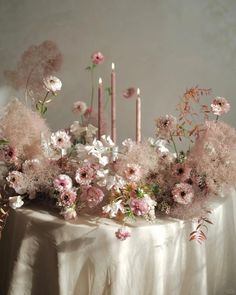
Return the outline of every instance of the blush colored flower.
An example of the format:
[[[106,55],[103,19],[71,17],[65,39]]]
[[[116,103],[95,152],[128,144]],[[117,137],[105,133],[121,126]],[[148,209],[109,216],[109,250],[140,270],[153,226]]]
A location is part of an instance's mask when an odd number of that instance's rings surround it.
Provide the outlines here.
[[[67,208],[66,210],[61,213],[63,215],[64,219],[68,221],[76,218],[77,217],[77,213],[75,209],[73,208]]]
[[[12,209],[16,209],[22,207],[24,203],[21,196],[12,196],[14,197],[9,197],[9,205]]]
[[[218,116],[219,116],[226,113],[230,110],[230,105],[226,99],[222,97],[216,97],[213,101],[211,105],[211,107],[213,114],[217,115]]]
[[[131,237],[131,235],[130,231],[126,230],[128,229],[123,228],[119,228],[115,233],[115,234],[117,238],[118,239],[122,241],[126,240],[128,237]]]
[[[130,207],[133,213],[138,216],[142,216],[148,213],[149,207],[149,206],[145,199],[136,198],[132,198],[130,202]]]
[[[96,175],[96,170],[88,163],[87,162],[84,166],[78,169],[77,169],[75,178],[76,182],[82,185],[88,186],[95,177]]]
[[[100,52],[96,52],[94,53],[93,53],[91,57],[92,61],[92,63],[96,65],[101,64],[103,63],[105,58],[103,54]]]
[[[85,114],[87,110],[87,106],[85,102],[79,101],[78,101],[74,103],[73,106],[73,112],[78,114],[83,115]]]
[[[127,89],[123,91],[123,97],[128,99],[132,97],[136,94],[136,88],[132,87],[128,88]]]
[[[140,179],[142,175],[141,171],[141,167],[137,164],[127,164],[127,165],[124,171],[124,174],[127,180],[135,182],[140,180]]]
[[[172,191],[172,193],[174,201],[180,204],[186,205],[192,202],[193,196],[194,198],[194,193],[193,188],[190,184],[186,183],[180,183],[175,185]]]
[[[58,205],[61,206],[65,207],[69,207],[73,205],[75,203],[76,199],[77,196],[75,191],[71,189],[70,190],[66,190],[62,191],[62,192],[59,197],[58,201]]]
[[[174,165],[172,171],[173,176],[180,180],[181,182],[185,181],[190,178],[191,174],[192,168],[187,165],[183,163],[178,163]]]
[[[57,131],[51,135],[51,142],[52,146],[56,149],[67,149],[71,147],[71,143],[70,136],[64,131]]]
[[[93,208],[99,204],[103,199],[104,198],[104,194],[102,190],[96,187],[90,186],[88,187],[84,187],[82,190],[81,196],[80,197],[82,201],[86,201],[88,205],[89,208]]]
[[[62,84],[62,82],[57,77],[53,76],[49,76],[45,78],[44,77],[43,81],[45,89],[49,92],[51,92],[55,94],[56,92],[61,90]]]
[[[8,145],[6,146],[4,146],[0,151],[0,159],[6,162],[12,163],[16,162],[18,157],[17,158],[18,154],[17,149],[14,147],[12,147]]]
[[[158,137],[165,139],[167,139],[175,132],[176,128],[177,122],[176,118],[171,115],[166,115],[157,119],[156,124],[157,129],[157,133]]]
[[[6,178],[9,184],[9,186],[13,188],[16,192],[16,193],[21,194],[25,194],[27,191],[27,182],[24,174],[18,171],[13,171],[9,173],[7,178]]]
[[[67,191],[71,189],[72,187],[72,180],[69,176],[64,174],[60,174],[55,180],[54,178],[54,183],[53,181],[54,187],[55,189],[60,192]]]

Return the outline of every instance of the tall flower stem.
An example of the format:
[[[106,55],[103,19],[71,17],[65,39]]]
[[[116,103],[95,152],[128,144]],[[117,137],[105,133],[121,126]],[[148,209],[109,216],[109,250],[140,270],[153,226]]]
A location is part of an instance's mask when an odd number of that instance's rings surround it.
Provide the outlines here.
[[[91,88],[92,86],[91,95],[91,101],[90,105],[91,109],[93,109],[94,95],[94,65],[92,65],[91,68]]]
[[[219,114],[218,116],[217,114],[215,122],[218,122],[219,118]]]

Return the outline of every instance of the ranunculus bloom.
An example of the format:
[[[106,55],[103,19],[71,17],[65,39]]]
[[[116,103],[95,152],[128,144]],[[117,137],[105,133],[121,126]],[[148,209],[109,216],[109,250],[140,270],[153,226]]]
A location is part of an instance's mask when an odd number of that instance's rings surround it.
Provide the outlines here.
[[[70,136],[64,131],[57,131],[51,135],[51,142],[53,147],[57,149],[67,149],[71,147],[71,143]]]
[[[115,234],[117,238],[118,239],[122,241],[126,240],[128,237],[132,237],[131,236],[130,230],[129,232],[128,230],[124,228],[122,228],[118,229],[115,233]]]
[[[84,166],[78,169],[77,169],[75,178],[76,182],[80,184],[81,185],[89,185],[93,179],[94,179],[96,175],[96,171],[90,164],[86,163]]]
[[[9,205],[12,209],[16,209],[21,207],[24,203],[21,196],[16,196],[12,197],[9,197]]]
[[[13,171],[9,173],[7,178],[6,178],[8,182],[10,187],[11,187],[19,194],[23,194],[27,192],[27,183],[26,178],[24,174],[18,171]]]
[[[65,207],[69,207],[73,205],[75,203],[76,199],[77,196],[75,191],[71,189],[70,190],[66,190],[62,191],[62,192],[59,197],[58,201],[58,205],[61,206]]]
[[[58,91],[60,91],[62,86],[62,82],[57,77],[51,76],[49,76],[45,78],[44,77],[43,81],[45,89],[50,92],[55,93]]]
[[[82,201],[86,201],[88,205],[89,208],[92,208],[96,206],[103,200],[104,196],[104,194],[102,190],[96,187],[90,186],[82,189],[82,193],[80,197]]]
[[[127,180],[135,182],[140,180],[141,176],[142,176],[141,167],[137,164],[127,164],[127,165],[124,171],[125,176]]]
[[[85,102],[81,101],[78,101],[74,103],[73,106],[73,112],[79,114],[83,115],[85,114],[87,110],[87,106]]]
[[[91,57],[92,61],[92,63],[96,65],[101,64],[103,63],[105,58],[104,59],[104,55],[100,52],[97,52],[93,53]]]
[[[157,129],[157,133],[158,137],[165,139],[168,139],[171,135],[171,134],[175,132],[176,128],[177,122],[176,118],[171,115],[166,115],[157,119],[156,123]]]
[[[172,193],[174,201],[180,204],[186,205],[192,202],[193,196],[194,198],[194,193],[193,188],[190,184],[186,183],[180,183],[175,185],[172,191]]]
[[[191,174],[192,168],[185,164],[181,163],[178,163],[174,165],[172,169],[173,176],[177,178],[182,182],[185,181],[190,178]]]
[[[72,187],[72,182],[71,178],[67,175],[63,174],[60,174],[55,180],[54,178],[54,183],[53,181],[54,187],[55,189],[60,192],[66,191],[71,189]]]
[[[226,99],[222,97],[216,97],[213,101],[211,105],[212,112],[216,115],[219,116],[226,113],[230,110],[230,105]]]
[[[130,202],[130,206],[133,213],[138,216],[142,216],[148,213],[149,207],[149,206],[145,199],[136,198],[132,198]]]
[[[133,97],[136,93],[136,88],[132,87],[128,88],[127,89],[123,91],[123,97],[128,99],[129,98]]]

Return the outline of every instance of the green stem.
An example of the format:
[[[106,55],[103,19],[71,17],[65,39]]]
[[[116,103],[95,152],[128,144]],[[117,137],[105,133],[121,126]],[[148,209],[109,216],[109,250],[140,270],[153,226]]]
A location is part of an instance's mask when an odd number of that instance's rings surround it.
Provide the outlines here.
[[[217,114],[215,122],[218,122],[219,118],[219,114],[218,116]]]

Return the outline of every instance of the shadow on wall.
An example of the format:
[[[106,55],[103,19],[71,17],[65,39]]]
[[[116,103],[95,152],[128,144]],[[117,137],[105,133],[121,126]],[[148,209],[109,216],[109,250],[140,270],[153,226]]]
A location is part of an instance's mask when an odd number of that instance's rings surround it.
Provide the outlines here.
[[[3,106],[4,106],[9,102],[9,98],[14,95],[12,95],[12,90],[7,86],[3,86],[1,87],[0,88],[0,111]]]

